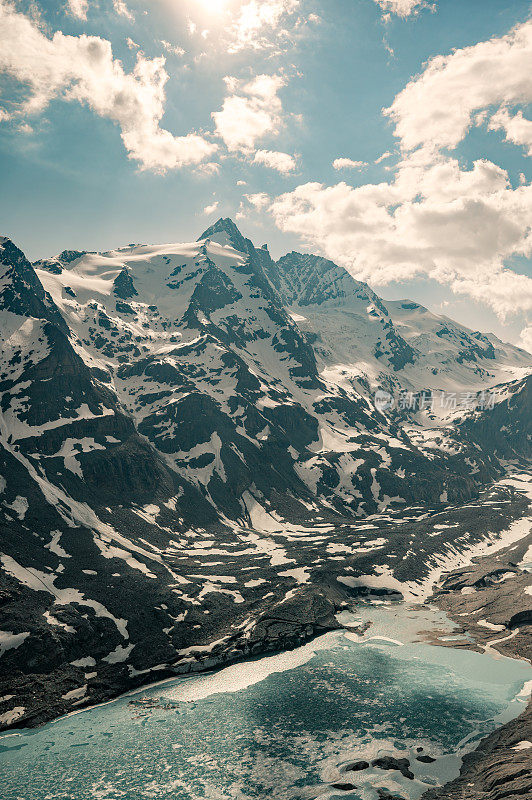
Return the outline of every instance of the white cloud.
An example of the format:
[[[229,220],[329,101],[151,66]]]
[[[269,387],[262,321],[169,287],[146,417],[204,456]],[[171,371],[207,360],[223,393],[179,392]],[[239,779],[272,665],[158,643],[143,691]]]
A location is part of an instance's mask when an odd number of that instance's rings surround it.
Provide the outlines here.
[[[367,163],[362,161],[356,161],[349,158],[342,157],[334,159],[332,165],[335,170],[350,169],[360,169],[365,166],[367,166]]]
[[[297,165],[296,159],[291,155],[283,152],[263,150],[258,150],[255,154],[253,162],[257,164],[261,164],[277,171],[282,174],[287,174],[294,171]]]
[[[458,278],[450,284],[453,291],[457,293],[463,293],[489,306],[503,319],[516,312],[522,312],[526,313],[532,311],[532,281],[528,276],[516,273],[509,269],[505,269],[484,277],[481,273],[474,278]]]
[[[491,118],[488,125],[490,130],[503,130],[506,134],[506,141],[522,146],[526,147],[529,155],[532,155],[532,122],[523,116],[523,112],[519,110],[512,116],[506,108],[500,108]]]
[[[250,152],[254,149],[256,142],[268,134],[276,134],[281,126],[282,104],[276,93],[284,84],[284,79],[277,75],[270,76],[262,74],[242,86],[235,78],[227,77],[225,81],[230,94],[224,99],[222,110],[212,114],[217,132],[230,151]]]
[[[257,210],[263,210],[267,208],[271,203],[271,199],[267,193],[261,192],[260,193],[248,194],[245,195],[246,200]]]
[[[228,48],[230,53],[235,53],[243,49],[250,48],[257,50],[273,47],[279,36],[287,33],[282,27],[282,23],[297,10],[300,4],[300,0],[250,0],[240,7],[239,14],[230,31],[232,40]]]
[[[67,13],[71,16],[84,21],[87,19],[88,4],[88,0],[67,0]]]
[[[532,61],[532,19],[516,27],[505,36],[460,49],[447,56],[438,56],[429,61],[422,73],[407,84],[404,90],[399,93],[386,113],[395,122],[395,135],[400,139],[403,150],[409,151],[421,147],[428,158],[443,148],[455,149],[473,124],[484,122],[486,114],[477,116],[476,112],[496,106],[508,107],[532,101],[532,85],[530,65]],[[504,128],[509,123],[505,115],[499,115],[497,124]]]
[[[384,11],[392,13],[404,18],[413,13],[417,13],[420,9],[429,5],[425,0],[374,0]]]
[[[210,215],[216,211],[219,206],[219,201],[214,201],[213,203],[204,207],[203,212],[206,215]]]
[[[125,0],[113,0],[113,7],[115,11],[118,15],[122,16],[131,22],[134,22],[135,19],[133,13],[131,12],[126,4]]]
[[[217,146],[200,135],[193,133],[177,137],[159,126],[164,112],[166,73],[163,58],[149,59],[139,52],[133,73],[126,73],[120,61],[113,58],[110,41],[94,36],[69,36],[57,31],[50,40],[41,30],[35,22],[18,12],[4,0],[0,0],[0,70],[16,79],[25,88],[26,96],[17,109],[18,116],[42,112],[55,97],[86,104],[99,116],[111,120],[119,125],[123,142],[130,158],[137,160],[142,168],[158,171],[199,163],[214,153]]]
[[[519,346],[531,353],[532,353],[532,325],[528,325],[521,331],[520,338],[518,342],[518,346]]]
[[[386,151],[379,157],[374,161],[375,164],[379,164],[393,155],[390,151]]]
[[[169,41],[161,40],[161,44],[168,53],[181,57],[185,55],[186,51],[181,47],[177,45],[172,45]]]
[[[469,169],[449,154],[465,136],[470,126],[484,124],[504,130],[509,141],[530,147],[530,124],[514,106],[532,100],[531,60],[532,23],[525,23],[501,38],[489,40],[430,61],[421,75],[415,77],[395,99],[387,114],[393,119],[403,155],[392,181],[353,187],[344,182],[331,186],[310,182],[276,198],[269,207],[278,226],[285,231],[295,233],[329,257],[345,265],[356,277],[379,285],[426,275],[493,308],[501,318],[512,313],[532,311],[532,279],[508,268],[513,258],[532,256],[532,185],[521,178],[514,188],[505,169],[485,159],[477,159]]]

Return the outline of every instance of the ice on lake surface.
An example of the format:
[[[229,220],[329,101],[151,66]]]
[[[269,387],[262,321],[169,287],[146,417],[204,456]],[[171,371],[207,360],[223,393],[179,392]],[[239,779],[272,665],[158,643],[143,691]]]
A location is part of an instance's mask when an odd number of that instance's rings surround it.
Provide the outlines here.
[[[532,677],[532,668],[524,662],[425,643],[418,632],[430,629],[452,636],[452,626],[439,611],[395,605],[363,606],[356,615],[345,612],[340,617],[347,626],[372,620],[372,624],[362,637],[348,630],[329,633],[294,651],[229,667],[216,673],[169,681],[34,730],[1,737],[0,795],[7,800],[57,800],[168,798],[179,800],[233,800],[348,797],[352,800],[377,800],[379,789],[414,800],[432,785],[441,784],[458,773],[460,761],[456,754],[474,748],[476,740],[525,709],[523,687]],[[347,769],[354,761],[373,761],[384,756],[409,759],[413,779],[396,770],[374,766],[356,771]],[[418,755],[433,757],[433,764],[417,761]],[[146,696],[153,704],[130,705]]]

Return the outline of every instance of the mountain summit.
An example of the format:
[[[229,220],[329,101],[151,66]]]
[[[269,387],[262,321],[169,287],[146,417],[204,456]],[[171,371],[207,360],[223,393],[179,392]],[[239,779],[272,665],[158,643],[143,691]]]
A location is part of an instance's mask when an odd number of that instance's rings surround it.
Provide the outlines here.
[[[217,233],[222,235],[217,237],[217,241],[223,244],[229,244],[242,252],[247,252],[246,241],[235,223],[229,218],[219,218],[213,225],[206,229],[202,235],[197,239],[200,241],[215,237]],[[223,236],[225,233],[225,242]]]
[[[321,257],[293,252],[274,262],[266,248],[255,248],[230,219],[220,219],[195,242],[129,246],[103,253],[70,250],[31,265],[11,240],[0,239],[0,405],[0,523],[3,535],[1,587],[13,637],[0,662],[5,689],[0,712],[4,724],[31,725],[71,709],[74,699],[92,703],[152,678],[206,666],[211,651],[229,660],[261,650],[290,646],[317,631],[336,626],[336,612],[368,573],[396,595],[403,581],[414,598],[416,584],[462,536],[467,544],[500,527],[514,508],[482,504],[481,490],[504,472],[507,462],[524,463],[529,457],[531,356],[490,336],[472,332],[411,302],[386,302],[336,264]],[[490,408],[430,410],[375,406],[374,392],[428,396],[443,391],[475,397],[493,388],[496,397]],[[461,502],[475,509],[475,522],[468,515],[431,529],[427,518],[453,515]]]

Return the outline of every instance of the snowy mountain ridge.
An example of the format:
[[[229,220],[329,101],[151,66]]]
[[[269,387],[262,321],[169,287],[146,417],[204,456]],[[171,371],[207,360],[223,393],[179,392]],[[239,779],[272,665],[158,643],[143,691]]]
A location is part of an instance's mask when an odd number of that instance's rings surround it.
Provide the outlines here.
[[[25,724],[114,693],[157,674],[204,667],[213,652],[230,659],[259,648],[284,646],[332,624],[333,613],[361,576],[374,573],[393,592],[403,582],[412,596],[444,556],[498,534],[520,503],[482,499],[484,488],[505,473],[508,463],[525,465],[530,457],[530,355],[407,304],[389,304],[326,260],[293,253],[274,263],[266,248],[255,248],[229,220],[220,220],[196,241],[166,245],[132,245],[105,253],[70,251],[32,265],[8,238],[0,241],[0,485],[1,579],[7,646],[0,659],[13,699],[0,706],[0,725]],[[373,401],[374,389],[419,389],[458,386],[474,393],[498,384],[495,405],[444,420],[378,412]]]
[[[384,303],[367,285],[355,282],[345,270],[319,257],[292,253],[273,263],[266,248],[255,249],[230,220],[221,219],[195,242],[154,246],[133,245],[102,254],[67,251],[46,264],[38,261],[36,275],[70,327],[72,347],[97,381],[109,390],[142,436],[154,446],[169,467],[204,492],[212,506],[235,519],[247,516],[240,488],[227,492],[227,472],[247,474],[244,484],[264,483],[263,471],[271,471],[257,496],[270,495],[273,488],[291,487],[290,495],[318,495],[329,507],[359,513],[389,501],[378,494],[372,470],[384,469],[391,490],[386,494],[407,499],[390,474],[397,458],[408,452],[408,468],[415,478],[418,449],[404,443],[405,430],[375,411],[372,394],[379,387],[391,392],[447,389],[474,392],[527,374],[532,357],[520,350],[466,329],[409,302]],[[413,414],[414,422],[432,426],[442,423],[437,414]],[[463,450],[463,443],[447,444],[442,455]],[[195,430],[181,421],[204,418]],[[278,444],[288,436],[289,449]],[[448,488],[442,485],[435,498]]]

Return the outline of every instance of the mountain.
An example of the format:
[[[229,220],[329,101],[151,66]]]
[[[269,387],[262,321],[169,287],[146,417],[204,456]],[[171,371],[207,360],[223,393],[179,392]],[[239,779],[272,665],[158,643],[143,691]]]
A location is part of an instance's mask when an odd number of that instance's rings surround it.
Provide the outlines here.
[[[530,396],[528,382],[532,357],[491,337],[472,332],[413,303],[389,303],[326,259],[291,253],[274,263],[266,247],[256,248],[230,220],[221,219],[194,242],[159,245],[131,245],[103,253],[68,250],[32,265],[7,237],[0,240],[0,403],[1,604],[0,671],[6,687],[0,706],[0,725],[30,725],[162,675],[204,667],[267,649],[291,646],[318,631],[336,626],[334,612],[367,586],[359,576],[373,575],[385,592],[422,592],[418,585],[460,540],[464,548],[503,528],[524,506],[519,497],[496,504],[482,493],[513,462],[523,465],[529,457]],[[496,383],[498,400],[492,406],[444,414],[380,412],[374,404],[374,389],[415,392],[454,388],[475,397]]]
[[[448,474],[448,455],[432,465],[428,480],[423,457],[393,421],[377,414],[368,397],[321,372],[312,344],[290,314],[267,274],[278,268],[264,249],[258,250],[240,234],[231,221],[221,220],[194,243],[159,246],[133,246],[102,254],[85,254],[64,264],[60,272],[37,269],[37,274],[72,330],[72,346],[102,384],[111,390],[141,435],[154,446],[169,467],[201,491],[214,510],[242,523],[249,519],[249,500],[299,517],[307,506],[363,515],[390,503],[391,498],[407,504],[419,499],[420,483],[424,499],[437,501],[444,490],[463,498],[474,488],[455,457],[457,477]],[[479,469],[486,478],[492,475],[491,467],[480,458]],[[396,478],[401,467],[410,478]]]
[[[528,463],[532,455],[532,416],[530,412],[532,405],[532,376],[495,386],[492,390],[491,405],[489,409],[475,407],[463,414],[456,422],[461,432],[470,437],[486,450],[490,449],[502,463]]]
[[[268,274],[292,316],[312,343],[322,374],[344,386],[351,385],[363,393],[370,394],[381,387],[395,394],[402,390],[416,393],[422,391],[461,393],[481,390],[511,380],[525,377],[530,371],[530,354],[514,346],[503,343],[496,336],[472,331],[446,317],[436,315],[413,301],[383,301],[365,284],[354,280],[346,270],[321,257],[291,252],[274,264]],[[417,419],[425,424],[439,424],[439,417],[446,415],[436,405],[432,419],[426,414]]]

